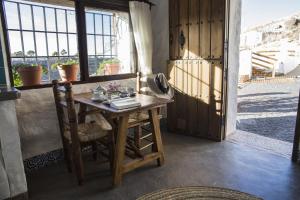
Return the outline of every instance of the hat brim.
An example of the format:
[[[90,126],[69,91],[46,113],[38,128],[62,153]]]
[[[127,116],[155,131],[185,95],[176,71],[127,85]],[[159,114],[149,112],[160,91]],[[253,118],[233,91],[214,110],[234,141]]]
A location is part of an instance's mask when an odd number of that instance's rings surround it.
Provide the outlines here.
[[[174,95],[174,91],[172,87],[171,86],[170,84],[169,86],[170,88],[167,93],[164,93],[160,90],[155,81],[155,77],[157,76],[153,75],[150,75],[152,76],[147,77],[147,82],[148,86],[152,91],[156,97],[161,98],[168,99],[172,99]]]

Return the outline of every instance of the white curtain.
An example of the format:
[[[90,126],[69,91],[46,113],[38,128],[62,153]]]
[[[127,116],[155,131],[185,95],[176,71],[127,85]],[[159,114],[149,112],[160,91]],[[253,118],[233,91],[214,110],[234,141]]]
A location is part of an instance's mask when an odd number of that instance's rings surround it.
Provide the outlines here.
[[[143,75],[148,75],[152,74],[152,62],[153,42],[152,35],[151,18],[150,5],[146,3],[142,2],[134,1],[130,1],[129,4],[131,19],[132,23],[135,42],[137,49],[138,58],[139,62],[140,69],[139,70],[142,74]]]

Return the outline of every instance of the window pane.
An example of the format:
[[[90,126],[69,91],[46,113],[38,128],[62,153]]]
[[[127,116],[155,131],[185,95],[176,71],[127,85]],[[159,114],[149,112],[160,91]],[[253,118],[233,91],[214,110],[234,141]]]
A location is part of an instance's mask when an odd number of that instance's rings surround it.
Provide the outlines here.
[[[48,52],[49,56],[58,56],[57,40],[56,35],[55,33],[47,33],[48,41]]]
[[[27,5],[20,4],[20,12],[21,16],[22,28],[24,30],[32,30],[33,28],[32,23],[32,19],[31,6]]]
[[[68,47],[67,38],[67,34],[58,34],[59,48],[59,52],[61,56],[67,56],[68,54]]]
[[[104,36],[104,55],[111,55],[111,37],[109,36]]]
[[[98,68],[98,64],[97,57],[95,56],[89,56],[88,61],[89,69],[89,73],[91,76],[95,76]]]
[[[43,9],[42,7],[34,6],[33,5],[34,21],[35,30],[39,31],[43,31],[45,30],[44,17]]]
[[[66,17],[65,10],[58,9],[56,10],[57,12],[57,20],[58,32],[66,32]]]
[[[8,32],[9,36],[9,42],[10,46],[11,56],[16,57],[20,57],[24,56],[24,54],[22,50],[22,46],[21,39],[20,31],[10,31]]]
[[[116,37],[113,37],[111,38],[112,40],[111,46],[112,45],[111,47],[112,51],[112,55],[116,56],[117,54],[117,45],[118,45]]]
[[[33,32],[27,32],[23,31],[24,48],[24,49],[26,56],[31,57],[36,56],[36,53],[34,43],[34,39]]]
[[[32,63],[33,65],[37,64],[37,62],[36,58],[25,58],[25,63],[27,63],[31,65]]]
[[[76,23],[75,12],[73,11],[67,11],[67,15],[68,19],[67,17],[68,23],[68,32],[72,33],[76,33]]]
[[[69,34],[69,52],[70,56],[78,55],[78,51],[77,40],[77,36],[74,34]]]
[[[111,33],[111,24],[110,20],[111,16],[104,15],[103,18],[104,33],[106,35],[110,35]]]
[[[86,27],[87,33],[92,34],[94,34],[94,19],[93,14],[89,13],[86,13]]]
[[[60,76],[58,70],[56,69],[51,68],[51,66],[56,63],[58,63],[56,62],[60,59],[57,57],[49,57],[48,60],[48,66],[50,66],[49,71],[49,75],[51,80],[60,80]]]
[[[103,37],[101,36],[96,36],[96,54],[99,55],[103,55]]]
[[[47,56],[47,52],[46,41],[45,33],[41,33],[37,32],[34,34],[36,35],[37,47],[36,46],[37,50],[37,56]]]
[[[41,66],[45,69],[43,70],[44,72],[42,76],[42,82],[50,82],[49,72],[48,67],[48,61],[47,57],[43,57],[41,58],[37,58],[37,63],[41,65],[43,65]]]
[[[6,1],[4,2],[5,6],[5,10],[6,18],[8,29],[17,29],[21,28],[19,26],[19,20],[17,4],[16,3],[6,2]]]
[[[103,34],[102,29],[102,15],[98,14],[96,14],[95,17],[95,30],[96,34]]]
[[[95,44],[94,35],[88,35],[87,38],[88,55],[95,55]]]
[[[133,72],[132,67],[133,56],[132,45],[132,40],[129,27],[129,17],[128,13],[122,12],[107,11],[102,10],[92,9],[89,8],[86,16],[89,14],[95,16],[95,34],[90,33],[93,31],[88,31],[87,36],[88,50],[89,60],[88,58],[89,72],[89,76],[101,76],[119,74],[129,73]],[[87,22],[92,21],[92,17],[87,18]],[[94,26],[92,23],[90,27]],[[87,24],[87,28],[90,26]]]
[[[55,10],[51,8],[47,8],[45,9],[46,15],[46,21],[47,27],[47,31],[56,31],[55,16]]]

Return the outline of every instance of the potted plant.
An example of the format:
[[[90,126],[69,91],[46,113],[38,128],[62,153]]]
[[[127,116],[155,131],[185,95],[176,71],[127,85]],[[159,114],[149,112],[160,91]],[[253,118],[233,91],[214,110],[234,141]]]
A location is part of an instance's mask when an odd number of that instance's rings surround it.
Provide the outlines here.
[[[102,75],[100,74],[109,75],[114,75],[119,73],[120,67],[120,61],[118,59],[114,58],[113,59],[109,59],[105,60],[101,63],[99,65],[97,72],[97,74]]]
[[[30,64],[24,63],[21,63],[13,65],[13,67],[15,71],[20,77],[21,83],[22,81],[23,86],[27,86],[38,85],[40,84],[43,72],[43,69],[41,65],[37,64]],[[17,81],[16,82],[19,87],[21,84],[19,80]]]
[[[79,65],[77,60],[70,59],[66,61],[60,61],[60,60],[55,63],[50,67],[53,69],[57,69],[59,72],[60,76],[63,82],[64,81],[75,81],[77,80],[77,76],[79,68]]]

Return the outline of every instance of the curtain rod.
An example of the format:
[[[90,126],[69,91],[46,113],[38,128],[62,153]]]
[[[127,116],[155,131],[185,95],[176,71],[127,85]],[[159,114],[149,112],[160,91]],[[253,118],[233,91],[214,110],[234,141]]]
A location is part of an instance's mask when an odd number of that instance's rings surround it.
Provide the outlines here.
[[[137,1],[146,3],[150,5],[150,7],[154,6],[156,5],[148,0],[129,0],[132,1]]]

